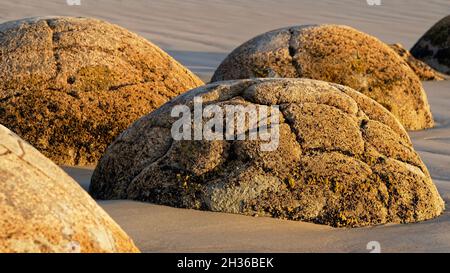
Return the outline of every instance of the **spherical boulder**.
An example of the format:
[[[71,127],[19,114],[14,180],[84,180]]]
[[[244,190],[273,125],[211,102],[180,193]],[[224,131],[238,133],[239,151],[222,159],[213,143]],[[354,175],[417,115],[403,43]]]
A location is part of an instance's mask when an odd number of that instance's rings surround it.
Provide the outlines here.
[[[9,252],[138,252],[138,250],[126,233],[112,220],[78,184],[56,165],[31,146],[5,127],[0,124],[0,253]]]
[[[332,83],[307,79],[249,79],[214,83],[190,91],[174,99],[134,123],[109,146],[91,177],[90,194],[98,199],[131,199],[179,207],[308,221],[335,226],[362,226],[387,223],[403,223],[420,221],[438,216],[443,210],[444,204],[431,179],[427,169],[414,149],[406,132],[394,116],[372,99],[348,87]],[[196,127],[205,132],[214,131],[217,135],[211,138],[202,137],[189,140]],[[257,132],[266,127],[271,137],[264,134],[250,139],[250,132]],[[245,116],[219,114],[228,112],[228,106],[242,107],[234,112]],[[245,139],[227,138],[225,132],[234,132]],[[187,114],[180,117],[175,110],[183,105]],[[192,123],[188,114],[205,117]],[[228,131],[228,120],[234,120],[236,125]],[[199,110],[197,100],[201,99],[203,112]],[[173,134],[184,133],[186,128],[186,139]],[[252,107],[260,113],[251,117]],[[221,125],[210,120],[227,120]],[[263,145],[276,144],[271,150]],[[216,109],[213,116],[207,109]]]
[[[450,15],[441,20],[429,29],[419,40],[413,47],[411,50],[411,54],[415,57],[425,62],[438,71],[445,74],[450,75]]]
[[[235,49],[220,65],[212,78],[212,82],[224,80],[269,77],[296,78],[308,78],[327,81],[348,86],[370,97],[380,103],[396,116],[407,129],[414,130],[432,127],[434,123],[425,92],[419,79],[404,60],[384,43],[374,37],[358,31],[350,27],[337,25],[309,25],[284,28],[265,33],[252,39]]]
[[[435,81],[444,80],[445,76],[436,71],[425,63],[417,59],[406,49],[400,44],[391,44],[390,47],[397,52],[398,55],[404,59],[419,78],[423,81]]]
[[[120,27],[96,19],[64,17],[48,17],[27,19],[0,24],[0,122],[29,142],[45,155],[59,164],[74,165],[94,165],[109,143],[134,120],[156,108],[168,100],[187,90],[202,85],[202,81],[156,46],[143,38]]]

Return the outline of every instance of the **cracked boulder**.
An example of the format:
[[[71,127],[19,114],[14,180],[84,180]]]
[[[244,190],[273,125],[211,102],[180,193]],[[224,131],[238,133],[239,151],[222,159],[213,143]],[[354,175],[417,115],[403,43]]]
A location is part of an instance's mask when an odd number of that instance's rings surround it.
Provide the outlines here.
[[[212,78],[212,82],[225,80],[255,78],[309,78],[336,83],[348,86],[372,98],[385,107],[399,119],[406,129],[415,130],[433,127],[434,123],[425,92],[419,79],[406,62],[387,45],[374,37],[356,30],[350,27],[337,25],[306,25],[280,29],[265,33],[252,39],[235,49],[220,65]]]
[[[428,170],[415,151],[407,134],[395,117],[380,105],[368,97],[348,87],[332,83],[307,79],[249,79],[214,83],[190,91],[174,99],[134,123],[109,146],[93,173],[90,188],[91,196],[101,199],[130,199],[178,207],[307,221],[335,226],[355,227],[388,223],[405,223],[426,220],[440,215],[445,205],[431,179]],[[213,123],[217,137],[193,140],[174,138],[172,132],[179,132],[179,117],[171,117],[175,105],[186,105],[186,113],[195,114],[194,97],[201,97],[203,104],[203,116],[213,118],[205,109],[223,109],[215,114],[219,120],[244,120],[243,126],[236,126],[245,137],[239,141],[224,137],[225,121],[222,125]],[[239,119],[235,116],[220,115],[231,105],[242,106],[241,114],[253,107],[259,111],[266,107],[279,106],[272,111],[266,110],[252,119]],[[264,125],[263,120],[270,121],[268,133],[279,132],[270,138],[259,137],[251,139],[249,132],[258,132]],[[208,128],[211,119],[194,122],[192,128]],[[278,134],[278,144],[272,149],[263,149],[263,145],[275,139]],[[189,124],[190,119],[186,119],[184,124]]]
[[[0,253],[11,252],[133,252],[139,251],[129,237],[83,189],[69,176],[50,160],[5,127],[0,124]]]
[[[0,24],[0,122],[29,142],[45,155],[59,164],[72,165],[94,165],[110,142],[132,122],[183,92],[203,84],[201,80],[157,47],[145,39],[118,26],[94,19],[65,17],[45,17],[27,19]]]
[[[423,61],[438,71],[445,74],[450,75],[450,15],[441,20],[429,29],[419,40],[413,47],[411,50],[411,54],[418,59]]]
[[[411,68],[422,81],[435,81],[444,80],[445,76],[436,71],[427,64],[417,59],[406,49],[400,44],[391,44],[390,47],[398,53],[408,64]]]

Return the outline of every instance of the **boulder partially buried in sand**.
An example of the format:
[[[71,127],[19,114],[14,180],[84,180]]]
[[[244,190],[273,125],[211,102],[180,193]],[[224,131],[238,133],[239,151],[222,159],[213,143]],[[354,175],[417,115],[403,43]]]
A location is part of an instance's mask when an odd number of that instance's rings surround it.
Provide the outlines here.
[[[415,151],[407,134],[399,122],[385,108],[366,96],[350,88],[332,83],[306,79],[256,79],[221,82],[207,85],[183,94],[133,124],[113,142],[99,162],[91,180],[90,193],[97,199],[131,199],[179,207],[252,215],[264,215],[293,220],[302,220],[335,226],[362,226],[387,223],[404,223],[420,221],[436,217],[442,212],[444,205],[430,177],[428,170]],[[230,105],[253,106],[258,108],[278,105],[280,109],[270,114],[270,133],[278,131],[278,144],[274,150],[262,149],[268,139],[222,140],[215,138],[208,140],[174,140],[171,131],[178,132],[179,118],[171,117],[171,112],[175,105],[188,105],[188,113],[193,112],[194,97],[202,97],[204,116],[213,117],[206,113],[207,106],[223,109]],[[246,125],[238,127],[241,132],[255,132],[255,127],[247,120]],[[216,133],[223,135],[220,126],[213,126]],[[271,117],[278,113],[279,122],[274,122]],[[259,115],[259,121],[265,120],[265,115]],[[204,124],[209,124],[209,119],[203,119]]]
[[[139,252],[131,240],[125,233],[95,202],[81,187],[56,165],[5,127],[0,124],[0,249],[0,253],[5,252]]]
[[[443,75],[436,71],[427,64],[417,59],[406,49],[400,44],[391,44],[390,47],[397,52],[398,55],[404,59],[419,78],[423,81],[435,81],[444,80],[444,75]]]
[[[405,61],[384,43],[371,36],[346,26],[332,25],[319,25],[317,26],[296,26],[275,30],[261,35],[254,38],[235,49],[220,65],[213,76],[212,81],[252,78],[269,77],[296,78],[300,77],[328,81],[348,86],[376,100],[394,114],[407,129],[414,130],[432,127],[434,123],[428,102],[420,80],[414,73]]]
[[[414,46],[411,50],[411,54],[417,58],[425,62],[438,71],[445,74],[450,75],[450,15],[441,20],[425,33]]]
[[[76,165],[88,165],[95,164],[107,146],[122,131],[138,118],[183,92],[202,85],[202,81],[152,43],[118,26],[94,19],[63,17],[37,18],[4,23],[0,25],[0,122],[29,142],[45,155],[59,164]]]

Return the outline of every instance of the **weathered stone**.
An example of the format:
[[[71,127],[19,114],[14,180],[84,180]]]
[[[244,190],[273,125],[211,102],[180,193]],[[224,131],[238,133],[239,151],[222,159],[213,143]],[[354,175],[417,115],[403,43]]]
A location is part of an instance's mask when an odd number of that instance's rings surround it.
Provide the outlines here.
[[[445,74],[450,75],[450,15],[441,20],[428,30],[411,49],[411,54],[418,59],[423,61],[438,71]]]
[[[390,47],[398,53],[408,64],[411,68],[422,81],[435,81],[444,80],[445,76],[436,71],[427,64],[417,59],[407,50],[400,44],[391,44]]]
[[[255,78],[279,77],[284,78],[309,78],[336,83],[348,86],[374,99],[385,107],[397,117],[406,129],[414,130],[432,127],[434,123],[425,92],[419,79],[405,61],[387,45],[376,38],[346,26],[332,25],[307,26],[290,27],[276,30],[263,34],[254,38],[235,49],[220,65],[212,78],[212,82],[225,80]]]
[[[95,165],[109,143],[132,122],[174,97],[187,90],[202,85],[202,81],[149,41],[118,26],[94,19],[63,17],[37,18],[8,22],[0,25],[0,122],[29,142],[45,155],[59,164],[74,165]]]
[[[23,140],[0,124],[0,249],[0,253],[7,252],[138,252],[137,248],[126,234],[95,202],[78,184],[56,165]]]
[[[421,221],[438,216],[443,210],[444,204],[435,187],[425,166],[415,151],[407,134],[395,117],[372,99],[348,87],[311,79],[250,79],[214,83],[190,91],[172,100],[155,111],[137,121],[119,136],[109,147],[95,170],[91,181],[90,192],[97,199],[131,199],[179,207],[254,215],[266,215],[285,219],[309,221],[336,226],[362,226],[387,223],[403,223]],[[264,140],[217,140],[173,140],[171,133],[172,124],[179,119],[171,116],[172,107],[180,104],[190,106],[191,112],[195,95],[201,97],[205,105],[278,105],[281,116],[279,120],[279,145],[275,151],[263,151],[260,145]],[[256,128],[247,124],[246,131]]]

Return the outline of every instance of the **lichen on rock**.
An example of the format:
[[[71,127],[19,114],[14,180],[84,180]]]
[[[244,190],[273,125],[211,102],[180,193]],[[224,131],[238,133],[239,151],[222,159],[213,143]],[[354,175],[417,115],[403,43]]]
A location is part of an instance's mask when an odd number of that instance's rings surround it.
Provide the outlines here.
[[[348,87],[332,83],[307,79],[250,79],[214,83],[190,91],[174,99],[134,123],[109,146],[95,170],[91,180],[90,193],[96,199],[130,199],[178,207],[253,215],[269,216],[286,219],[307,221],[335,226],[355,227],[388,223],[402,223],[415,222],[433,218],[441,214],[445,205],[431,179],[429,172],[414,149],[405,130],[393,115],[372,99]],[[188,105],[192,111],[193,97],[201,97],[205,105],[217,105],[221,107],[228,104],[279,106],[279,145],[274,151],[263,151],[260,145],[265,140],[173,140],[170,130],[177,118],[171,116],[171,111],[175,105]],[[249,126],[245,130],[253,130],[257,128]]]
[[[139,251],[130,238],[84,190],[70,177],[56,165],[19,137],[4,126],[0,125],[0,253],[11,252],[25,253],[30,252],[135,252]]]
[[[65,17],[42,17],[9,22],[0,24],[0,122],[29,142],[45,155],[59,164],[72,165],[95,165],[97,161],[109,143],[132,122],[174,97],[185,91],[203,84],[201,80],[156,46],[145,39],[120,27],[96,19]]]
[[[284,28],[268,32],[251,39],[235,49],[218,67],[212,78],[212,82],[225,80],[274,77],[287,78],[308,78],[336,83],[348,86],[374,99],[385,107],[399,119],[406,129],[415,130],[433,127],[434,123],[425,92],[419,79],[406,62],[387,45],[374,37],[356,30],[350,27],[338,25],[303,25]]]
[[[429,29],[416,43],[411,50],[411,54],[418,59],[423,61],[438,71],[445,74],[450,75],[450,15],[442,19]]]
[[[446,79],[444,75],[436,71],[427,64],[417,59],[407,50],[400,44],[391,44],[390,47],[397,52],[397,54],[405,60],[411,68],[422,81],[438,81]]]

